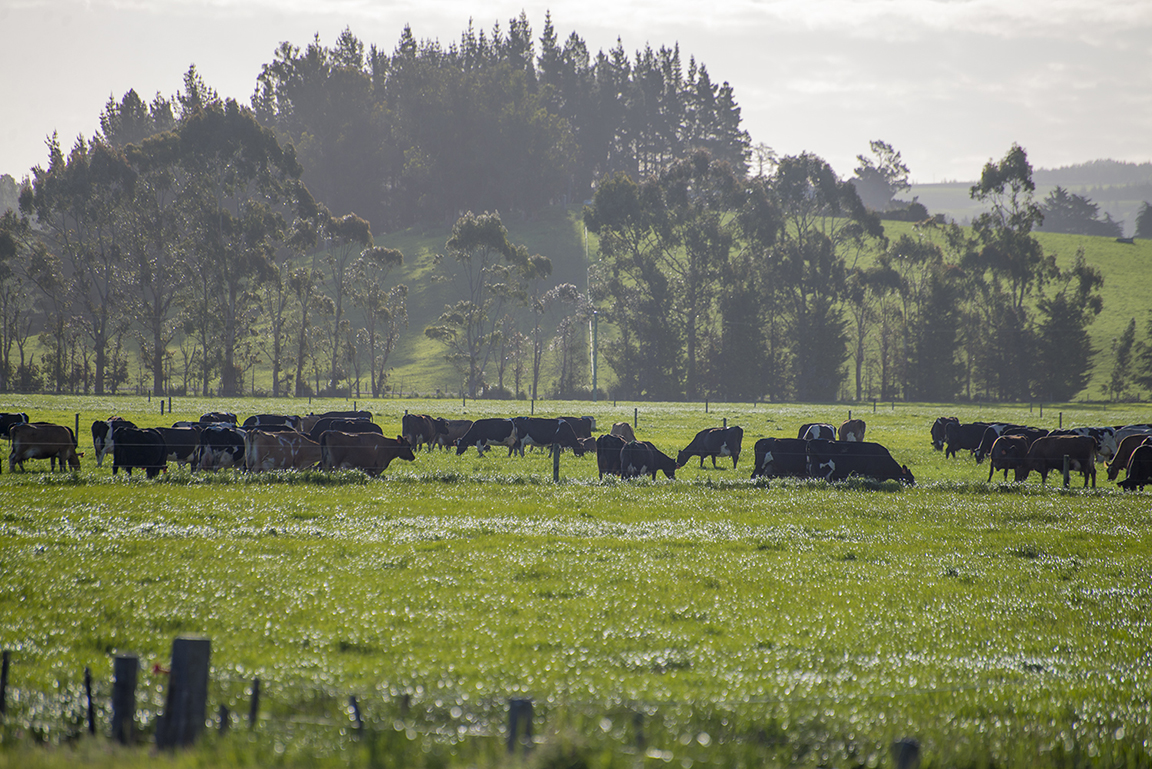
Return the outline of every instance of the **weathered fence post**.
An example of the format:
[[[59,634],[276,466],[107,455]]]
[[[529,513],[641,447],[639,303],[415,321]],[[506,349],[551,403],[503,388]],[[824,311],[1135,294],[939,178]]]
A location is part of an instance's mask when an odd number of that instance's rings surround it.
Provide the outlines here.
[[[709,403],[707,398],[705,401],[705,414],[709,413]]]
[[[1062,429],[1062,419],[1063,415],[1062,411],[1060,412],[1059,413],[1059,422],[1058,429]]]
[[[1063,455],[1063,484],[1066,489],[1070,486],[1070,459],[1069,455]]]
[[[634,408],[634,428],[638,428],[638,408]]]
[[[873,401],[873,413],[875,414],[877,411],[877,402],[875,398]]]
[[[555,443],[552,445],[553,465],[553,482],[558,483],[560,479],[560,461],[561,447],[559,443]]]
[[[165,412],[165,404],[163,399],[160,399],[160,415],[163,416]]]
[[[8,649],[2,652],[2,662],[0,662],[0,715],[6,715],[6,699],[8,684],[11,653]]]
[[[644,729],[644,717],[642,713],[637,711],[633,715],[633,725],[636,748],[638,753],[642,755],[646,752],[647,745]]]
[[[1039,403],[1039,418],[1043,419],[1043,403]]]
[[[407,718],[409,714],[411,705],[411,693],[405,693],[401,696],[400,705],[400,713],[402,718]]]
[[[530,415],[534,417],[534,410],[535,398],[531,399]]]
[[[724,418],[723,419],[723,428],[726,429],[727,429],[728,425],[727,423],[728,421],[726,417]]]
[[[892,742],[890,751],[895,765],[895,769],[918,769],[920,762],[920,744],[914,739],[906,738]]]
[[[249,713],[249,728],[253,730],[258,720],[260,697],[260,677],[254,677],[252,687],[252,692]]]
[[[74,437],[76,437],[77,441],[79,440],[80,430],[80,413],[75,413],[75,428]]]
[[[531,699],[521,698],[510,698],[509,703],[509,720],[507,738],[507,749],[509,753],[513,753],[518,742],[524,745],[526,750],[530,747],[533,735],[533,705]],[[519,735],[523,724],[523,738]]]
[[[172,398],[170,394],[168,397],[168,413],[171,414],[172,412]]]
[[[92,679],[90,667],[86,667],[84,673],[84,683],[86,702],[86,712],[88,731],[90,735],[95,735],[96,731],[94,705],[92,691]]]
[[[111,725],[112,739],[122,744],[131,744],[135,738],[136,689],[139,661],[137,655],[118,655],[114,661],[113,675],[112,720]]]
[[[201,637],[178,637],[173,642],[168,691],[166,695],[164,716],[157,729],[157,748],[165,749],[191,745],[198,736],[205,723],[207,714],[207,695],[211,646],[210,639]]]
[[[219,734],[223,735],[227,733],[230,727],[231,716],[229,709],[225,704],[220,704],[218,712],[218,730]]]
[[[353,726],[357,737],[362,737],[363,733],[363,719],[357,699],[354,694],[349,697],[349,712],[353,722]]]

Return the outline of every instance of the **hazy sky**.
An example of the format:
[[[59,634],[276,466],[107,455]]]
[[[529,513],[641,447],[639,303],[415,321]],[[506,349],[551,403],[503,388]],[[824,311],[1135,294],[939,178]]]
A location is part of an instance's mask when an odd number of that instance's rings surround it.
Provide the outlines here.
[[[767,144],[781,154],[815,151],[847,177],[871,139],[883,139],[902,152],[916,182],[975,179],[986,160],[1002,157],[1014,141],[1026,148],[1034,167],[1053,167],[1103,158],[1140,162],[1152,160],[1152,2],[1145,0],[557,0],[551,2],[431,0],[0,0],[0,171],[20,178],[46,159],[45,137],[57,130],[66,150],[78,134],[92,135],[105,102],[134,88],[147,100],[159,92],[169,97],[179,90],[183,73],[194,63],[210,87],[248,103],[259,71],[282,40],[304,47],[315,33],[328,46],[347,25],[359,39],[391,53],[406,22],[419,39],[457,40],[471,17],[484,30],[526,11],[537,42],[548,8],[561,40],[576,31],[594,52],[614,46],[618,36],[630,55],[642,47],[679,44],[685,64],[691,55],[706,64],[714,82],[731,81],[753,142]]]

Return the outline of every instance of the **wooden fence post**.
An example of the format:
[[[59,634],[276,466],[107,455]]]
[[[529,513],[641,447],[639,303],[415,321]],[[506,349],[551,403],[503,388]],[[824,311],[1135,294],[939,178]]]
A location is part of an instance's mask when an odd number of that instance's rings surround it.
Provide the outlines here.
[[[84,685],[86,701],[86,714],[88,730],[89,734],[95,735],[96,731],[95,716],[95,712],[92,691],[92,679],[90,667],[86,667],[84,673]]]
[[[229,731],[231,718],[230,710],[225,704],[220,704],[218,712],[218,730],[219,734],[224,735]]]
[[[1062,411],[1060,412],[1059,413],[1059,422],[1058,429],[1062,429],[1062,419],[1063,415]]]
[[[253,730],[258,720],[260,697],[260,677],[254,677],[252,687],[252,691],[249,712],[249,728]]]
[[[112,738],[122,744],[130,744],[134,742],[135,734],[136,690],[139,661],[137,655],[118,655],[114,661],[114,678],[112,704]]]
[[[554,483],[558,483],[560,479],[560,461],[561,447],[559,443],[555,443],[552,445],[553,465],[553,479]]]
[[[363,719],[357,699],[354,694],[349,697],[349,711],[352,718],[354,728],[357,737],[362,737],[363,733]]]
[[[178,637],[173,642],[169,681],[163,718],[157,729],[157,748],[166,749],[190,745],[196,740],[206,721],[208,684],[211,647],[210,639],[201,637]]]
[[[161,397],[160,402],[160,415],[163,416],[165,412],[165,403],[163,399]]]
[[[521,698],[511,698],[509,702],[509,720],[507,736],[507,749],[509,753],[513,753],[518,742],[524,745],[526,750],[530,748],[533,735],[533,705],[531,699]],[[523,738],[520,737],[520,732],[523,724]]]
[[[920,744],[914,739],[910,739],[906,738],[892,743],[890,751],[895,765],[895,769],[918,769],[920,762]]]
[[[6,699],[8,684],[11,653],[9,650],[3,650],[2,655],[2,662],[0,662],[0,716],[6,715]]]
[[[634,408],[634,428],[638,428],[638,408]]]
[[[709,412],[709,403],[707,398],[705,401],[705,413],[708,414]]]
[[[644,729],[644,715],[638,711],[633,713],[633,725],[636,748],[638,753],[642,755],[646,752],[647,745]]]
[[[727,417],[723,417],[723,429],[727,429],[728,426],[727,421],[728,423]]]

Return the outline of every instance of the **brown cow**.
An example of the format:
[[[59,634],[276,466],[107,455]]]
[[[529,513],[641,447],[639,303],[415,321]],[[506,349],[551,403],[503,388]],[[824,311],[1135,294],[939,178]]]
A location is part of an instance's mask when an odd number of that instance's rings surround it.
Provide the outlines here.
[[[626,422],[615,422],[612,426],[609,432],[610,435],[615,435],[624,439],[625,443],[637,441],[636,439],[632,425]]]
[[[342,469],[355,469],[360,470],[373,477],[380,475],[388,466],[393,459],[399,458],[411,462],[416,459],[411,446],[401,435],[394,439],[385,437],[374,433],[346,433],[335,431],[327,431],[322,435],[320,443],[322,468],[327,471]]]
[[[1024,482],[1031,471],[1040,472],[1042,484],[1046,482],[1047,474],[1053,470],[1062,472],[1064,456],[1069,457],[1069,472],[1081,472],[1084,476],[1084,487],[1088,487],[1089,476],[1091,477],[1092,487],[1096,487],[1096,442],[1091,436],[1067,435],[1053,436],[1049,435],[1038,439],[1033,443],[1027,455],[1022,469],[1017,472],[1017,479]]]
[[[465,436],[472,425],[472,420],[464,419],[453,419],[435,418],[438,425],[437,444],[441,449],[454,448],[457,441]]]
[[[997,438],[993,443],[989,452],[990,470],[988,479],[990,483],[994,474],[998,470],[1004,470],[1004,480],[1007,481],[1009,469],[1015,470],[1016,481],[1021,481],[1021,473],[1029,448],[1028,438],[1023,435],[1005,435]]]
[[[864,442],[866,427],[865,421],[861,419],[851,419],[842,423],[838,429],[838,440],[852,442]]]
[[[24,462],[29,459],[50,459],[53,472],[58,458],[62,472],[66,461],[71,469],[76,470],[80,469],[79,455],[76,450],[76,439],[72,429],[66,426],[47,423],[26,423],[11,426],[9,433],[11,444],[11,452],[9,458],[9,468],[11,473],[18,463],[23,472]]]
[[[1152,442],[1152,436],[1136,434],[1124,437],[1111,461],[1107,466],[1107,477],[1109,481],[1115,481],[1120,471],[1128,467],[1128,462],[1136,448],[1148,442]]]
[[[307,469],[318,465],[321,459],[320,444],[297,431],[270,432],[260,431],[250,431],[245,438],[245,453],[247,470],[252,471]]]

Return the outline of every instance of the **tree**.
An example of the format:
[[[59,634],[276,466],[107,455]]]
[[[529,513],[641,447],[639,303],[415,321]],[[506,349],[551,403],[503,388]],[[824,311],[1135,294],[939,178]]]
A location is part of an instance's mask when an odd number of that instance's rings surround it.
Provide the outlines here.
[[[879,140],[870,141],[872,157],[857,155],[858,166],[854,169],[855,176],[851,181],[866,208],[876,211],[884,211],[889,208],[895,196],[910,187],[908,179],[910,173],[899,152],[886,142]]]
[[[1136,224],[1135,236],[1141,238],[1152,239],[1152,205],[1145,201],[1142,204],[1137,215]]]
[[[1058,271],[1055,281],[1058,289],[1050,295],[1042,295],[1037,304],[1039,319],[1037,330],[1037,357],[1033,387],[1034,394],[1048,401],[1067,401],[1087,385],[1092,369],[1093,350],[1087,328],[1104,307],[1099,293],[1105,280],[1099,270],[1086,264],[1085,252],[1080,248],[1072,268],[1063,272]]]
[[[1088,198],[1069,192],[1062,187],[1058,186],[1049,193],[1041,207],[1043,214],[1043,223],[1039,229],[1050,232],[1076,234],[1117,238],[1123,235],[1121,223],[1113,221],[1109,213],[1103,220],[1099,219],[1099,207]]]
[[[1119,338],[1113,338],[1112,347],[1113,366],[1107,389],[1113,400],[1117,401],[1126,397],[1131,383],[1131,365],[1135,342],[1136,326],[1134,317]]]
[[[325,210],[320,231],[324,253],[320,261],[326,271],[333,305],[333,324],[330,330],[332,353],[328,387],[330,391],[335,391],[343,377],[340,364],[342,346],[337,341],[348,332],[345,314],[345,300],[351,292],[350,282],[354,274],[352,269],[354,262],[373,244],[369,222],[353,214],[335,218],[327,215]]]
[[[370,386],[374,397],[381,397],[386,386],[389,358],[399,341],[401,328],[408,328],[407,301],[408,287],[401,284],[388,289],[385,284],[391,271],[402,264],[404,255],[398,250],[382,247],[374,247],[364,251],[353,267],[353,301],[364,314],[365,343],[369,354]]]

